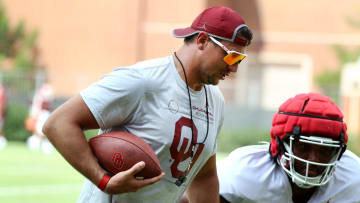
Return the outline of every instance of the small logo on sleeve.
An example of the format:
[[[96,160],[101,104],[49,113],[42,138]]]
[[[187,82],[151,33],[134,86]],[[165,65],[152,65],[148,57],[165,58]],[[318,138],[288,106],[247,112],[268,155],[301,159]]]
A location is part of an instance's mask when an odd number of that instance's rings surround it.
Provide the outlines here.
[[[175,114],[179,111],[179,107],[177,103],[173,100],[170,100],[168,106],[168,110],[169,108],[170,112]]]

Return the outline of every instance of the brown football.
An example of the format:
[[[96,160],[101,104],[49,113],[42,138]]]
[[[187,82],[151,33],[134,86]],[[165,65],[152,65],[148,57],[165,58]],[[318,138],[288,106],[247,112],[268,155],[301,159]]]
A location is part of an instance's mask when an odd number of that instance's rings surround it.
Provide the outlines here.
[[[99,135],[90,139],[89,143],[91,148],[99,163],[105,170],[109,172],[113,175],[119,172],[127,170],[137,163],[141,161],[145,161],[145,168],[134,176],[145,179],[154,177],[160,175],[162,171],[158,158],[153,150],[144,140],[137,136],[133,134],[126,132],[114,131]]]

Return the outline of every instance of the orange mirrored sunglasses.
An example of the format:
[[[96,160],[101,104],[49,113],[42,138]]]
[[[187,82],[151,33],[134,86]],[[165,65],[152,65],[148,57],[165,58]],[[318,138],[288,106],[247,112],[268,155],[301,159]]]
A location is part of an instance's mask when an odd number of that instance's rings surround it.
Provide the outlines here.
[[[226,64],[230,65],[230,66],[240,62],[247,57],[247,55],[243,53],[238,52],[233,50],[230,50],[217,40],[211,36],[209,36],[212,41],[217,45],[221,47],[227,54],[223,59]]]

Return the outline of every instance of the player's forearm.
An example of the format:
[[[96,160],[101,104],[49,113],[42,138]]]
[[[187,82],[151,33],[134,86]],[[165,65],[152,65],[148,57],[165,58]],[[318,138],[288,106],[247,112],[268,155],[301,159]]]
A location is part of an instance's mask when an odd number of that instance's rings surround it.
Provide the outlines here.
[[[55,114],[50,117],[45,124],[43,130],[44,133],[59,152],[73,167],[90,180],[95,184],[98,184],[104,172],[100,167],[92,153],[84,134],[81,128],[74,124],[68,122],[66,117],[58,116],[55,111]]]

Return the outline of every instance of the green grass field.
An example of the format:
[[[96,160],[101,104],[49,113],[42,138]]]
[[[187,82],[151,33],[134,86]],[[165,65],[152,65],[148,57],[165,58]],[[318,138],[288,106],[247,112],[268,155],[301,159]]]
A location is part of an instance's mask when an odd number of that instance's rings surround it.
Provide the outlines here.
[[[25,202],[30,203],[67,203],[76,202],[82,188],[84,178],[74,169],[56,152],[49,155],[38,152],[30,151],[24,143],[10,142],[6,148],[0,151],[0,203],[21,203]],[[220,160],[226,156],[226,154],[218,153],[218,160]]]
[[[84,178],[69,165],[57,152],[47,155],[40,152],[34,152],[27,149],[24,143],[10,142],[6,148],[0,151],[0,203],[21,203],[25,202],[30,203],[47,203],[49,202],[56,203],[75,202],[81,190]]]

